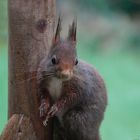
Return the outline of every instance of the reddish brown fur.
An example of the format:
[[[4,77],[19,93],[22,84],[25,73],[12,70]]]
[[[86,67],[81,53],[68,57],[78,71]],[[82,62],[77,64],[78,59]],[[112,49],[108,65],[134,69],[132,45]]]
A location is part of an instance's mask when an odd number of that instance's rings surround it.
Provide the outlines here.
[[[105,85],[103,80],[97,71],[92,67],[84,62],[79,60],[78,65],[76,62],[77,57],[76,50],[76,27],[75,22],[70,26],[68,39],[64,40],[61,40],[60,37],[61,24],[61,20],[59,18],[55,39],[53,43],[48,57],[43,59],[40,65],[38,73],[39,89],[40,107],[40,117],[46,117],[44,124],[46,125],[50,118],[56,116],[59,123],[56,123],[56,127],[59,128],[57,132],[61,138],[61,140],[100,140],[99,135],[99,128],[103,118],[107,102],[107,97]],[[54,101],[52,93],[61,94]],[[55,84],[62,87],[58,87],[59,92],[57,90],[57,86],[53,85],[54,79],[56,83]],[[50,88],[48,87],[54,88],[51,93],[49,91]],[[60,76],[62,73],[66,75],[64,76]],[[69,70],[65,73],[62,72]],[[56,92],[54,89],[56,88]]]

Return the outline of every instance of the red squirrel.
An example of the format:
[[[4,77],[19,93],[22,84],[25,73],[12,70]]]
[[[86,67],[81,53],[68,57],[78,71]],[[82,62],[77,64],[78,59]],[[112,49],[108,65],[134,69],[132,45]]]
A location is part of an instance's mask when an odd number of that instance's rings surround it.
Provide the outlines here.
[[[61,18],[59,17],[55,35],[53,39],[53,42],[49,53],[47,57],[42,60],[38,69],[38,77],[39,93],[38,91],[40,107],[39,108],[40,112],[40,117],[44,119],[43,123],[46,127],[49,118],[53,117],[57,119],[60,127],[63,129],[59,129],[61,136],[61,140],[100,140],[99,130],[101,122],[102,122],[107,103],[107,97],[105,85],[103,80],[95,68],[77,58],[76,47],[76,35],[77,23],[74,19],[73,24],[69,26],[69,31],[68,36],[65,40],[60,37],[61,27]]]

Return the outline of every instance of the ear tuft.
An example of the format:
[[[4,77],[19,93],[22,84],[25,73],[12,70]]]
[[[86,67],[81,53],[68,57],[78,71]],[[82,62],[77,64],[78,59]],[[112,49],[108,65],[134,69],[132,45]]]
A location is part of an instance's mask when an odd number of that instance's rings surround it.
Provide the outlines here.
[[[54,35],[53,43],[55,43],[59,41],[60,41],[60,33],[62,28],[61,25],[62,18],[61,20],[61,15],[59,15],[57,26],[55,36]]]
[[[72,41],[76,42],[76,38],[77,26],[77,19],[74,19],[72,25],[69,26],[69,29],[68,38],[71,42]]]

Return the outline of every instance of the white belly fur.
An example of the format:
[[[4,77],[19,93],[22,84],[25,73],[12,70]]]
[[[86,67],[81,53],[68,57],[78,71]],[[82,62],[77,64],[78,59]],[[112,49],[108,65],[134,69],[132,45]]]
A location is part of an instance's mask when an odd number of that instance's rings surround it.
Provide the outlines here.
[[[62,85],[62,81],[61,80],[56,78],[52,78],[49,84],[49,91],[50,95],[55,102],[60,96],[61,94]]]
[[[50,95],[55,102],[60,96],[61,94],[62,85],[62,81],[56,78],[52,78],[49,84],[49,89]],[[59,111],[56,115],[61,123],[62,123],[62,117],[64,112],[62,110],[60,113]]]

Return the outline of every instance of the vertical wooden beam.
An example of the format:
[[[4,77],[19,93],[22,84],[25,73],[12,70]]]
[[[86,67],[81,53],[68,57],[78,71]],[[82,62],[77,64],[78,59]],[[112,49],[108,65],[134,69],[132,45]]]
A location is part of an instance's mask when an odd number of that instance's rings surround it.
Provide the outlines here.
[[[52,38],[54,28],[55,16],[55,0],[9,0],[9,109],[8,113],[10,118],[13,114],[23,114],[31,119],[37,139],[38,140],[51,140],[52,135],[50,134],[51,126],[45,128],[40,120],[39,115],[39,109],[38,111],[39,106],[37,100],[37,95],[36,72],[41,59],[47,55]]]

